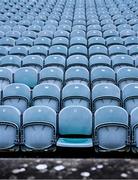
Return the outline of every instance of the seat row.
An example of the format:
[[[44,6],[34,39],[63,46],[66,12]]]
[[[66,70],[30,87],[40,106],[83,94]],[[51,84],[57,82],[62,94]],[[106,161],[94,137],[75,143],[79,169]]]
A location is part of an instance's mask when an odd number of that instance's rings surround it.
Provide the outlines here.
[[[31,88],[35,87],[37,84],[47,82],[47,83],[51,83],[56,85],[61,89],[65,84],[80,83],[89,86],[92,88],[96,85],[101,83],[105,83],[109,82],[118,85],[122,90],[125,85],[126,85],[133,82],[138,82],[138,69],[134,67],[128,66],[120,67],[116,73],[115,72],[114,70],[109,67],[105,66],[101,66],[95,67],[92,69],[90,73],[89,72],[86,68],[80,66],[76,66],[68,68],[65,72],[65,76],[63,70],[57,67],[48,67],[44,68],[38,73],[37,69],[33,67],[23,67],[16,69],[15,67],[15,71],[13,74],[11,70],[10,71],[11,66],[7,64],[7,66],[5,67],[0,67],[0,88],[1,90],[7,86],[8,84],[15,83],[22,83],[27,85]]]
[[[24,46],[27,48],[38,45],[49,47],[55,45],[63,45],[67,47],[75,45],[83,45],[87,47],[89,47],[95,45],[101,45],[105,46],[106,45],[108,47],[114,45],[124,45],[128,48],[138,44],[138,37],[136,36],[130,36],[126,38],[123,40],[122,38],[114,36],[108,36],[108,38],[106,40],[102,37],[96,35],[98,34],[92,34],[92,33],[96,33],[96,31],[91,31],[91,37],[88,40],[88,44],[86,38],[80,35],[76,36],[78,37],[72,37],[69,41],[69,37],[64,36],[64,34],[60,35],[56,37],[51,40],[48,36],[47,34],[42,37],[39,37],[34,40],[29,37],[21,37],[16,40],[15,41],[16,32],[15,35],[13,33],[8,35],[10,36],[8,37],[1,37],[0,42],[0,46],[5,46],[10,49],[12,47],[16,45],[17,46]],[[80,33],[80,31],[78,31],[76,32]],[[0,35],[2,35],[1,33]]]
[[[134,45],[128,49],[125,46],[121,45],[113,45],[108,48],[106,46],[102,45],[95,45],[89,46],[91,47],[87,49],[87,47],[83,45],[72,45],[69,49],[64,45],[55,45],[51,46],[48,50],[48,47],[43,45],[39,45],[33,46],[28,48],[21,45],[19,46],[15,46],[8,49],[8,45],[6,49],[5,44],[4,46],[0,46],[0,55],[6,55],[8,54],[13,55],[17,55],[23,57],[27,56],[28,54],[33,55],[38,54],[36,55],[41,55],[45,59],[48,54],[50,55],[54,55],[54,54],[58,55],[62,55],[66,57],[68,56],[75,55],[85,55],[86,57],[88,56],[90,57],[94,55],[100,55],[112,56],[124,54],[125,55],[129,54],[130,56],[134,56],[134,57],[138,55],[138,45]]]
[[[111,83],[103,83],[97,84],[90,92],[90,89],[86,85],[78,83],[74,83],[66,85],[60,92],[60,90],[57,86],[53,84],[47,83],[40,84],[34,87],[31,92],[30,88],[27,85],[19,83],[13,83],[11,84],[6,86],[1,93],[1,103],[5,105],[11,105],[17,108],[22,112],[30,106],[37,105],[41,105],[48,106],[52,108],[56,111],[58,112],[60,108],[61,106],[61,108],[74,105],[75,106],[81,106],[86,107],[90,109],[92,108],[92,111],[95,111],[101,107],[111,105],[120,106],[124,105],[123,106],[128,112],[129,113],[136,107],[138,106],[138,83],[130,83],[124,86],[125,87],[121,90],[115,85]]]
[[[43,68],[50,67],[54,67],[59,68],[63,71],[67,70],[68,68],[77,66],[86,68],[88,71],[94,69],[92,68],[103,66],[112,68],[116,73],[121,67],[128,67],[126,66],[133,67],[138,67],[138,59],[136,56],[135,61],[131,56],[123,54],[112,56],[111,58],[105,55],[100,54],[91,56],[89,59],[86,56],[78,54],[76,55],[72,55],[67,58],[66,58],[63,56],[58,54],[52,55],[50,55],[43,59],[40,55],[41,52],[37,52],[37,54],[35,55],[30,55],[23,57],[19,56],[21,52],[20,53],[18,52],[19,53],[14,55],[10,55],[2,56],[0,59],[0,67],[5,67],[9,69],[13,72],[14,72],[20,68],[23,67],[31,67],[35,69],[36,71],[40,72]],[[2,47],[0,50],[3,50]]]
[[[0,151],[18,151],[20,146],[22,151],[47,151],[52,150],[56,148],[56,146],[62,148],[92,148],[94,147],[97,152],[109,152],[115,151],[120,152],[124,151],[128,152],[131,146],[132,152],[138,152],[138,139],[137,135],[138,131],[137,125],[138,127],[138,108],[136,108],[132,111],[130,115],[130,120],[127,112],[123,108],[115,106],[111,106],[103,107],[97,110],[93,116],[90,110],[84,107],[80,106],[72,106],[66,107],[61,110],[57,116],[55,111],[49,107],[45,106],[37,106],[29,108],[23,113],[23,117],[22,118],[19,110],[13,107],[5,105],[7,106],[0,106]]]

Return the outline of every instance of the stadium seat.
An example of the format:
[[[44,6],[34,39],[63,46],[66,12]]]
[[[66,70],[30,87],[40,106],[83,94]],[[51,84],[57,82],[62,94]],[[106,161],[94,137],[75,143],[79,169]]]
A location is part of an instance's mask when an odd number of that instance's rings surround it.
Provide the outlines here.
[[[110,46],[108,50],[109,50],[109,54],[110,56],[122,54],[127,54],[127,48],[125,46],[121,45],[113,45],[111,46]]]
[[[124,107],[127,111],[129,113],[131,113],[132,110],[138,106],[138,89],[137,91],[138,87],[138,83],[131,83],[127,85],[122,89],[122,96]]]
[[[91,69],[95,67],[102,66],[107,66],[111,67],[111,60],[108,56],[104,55],[94,55],[90,57],[89,61],[89,65]]]
[[[39,106],[47,106],[53,109],[57,112],[59,111],[60,107],[60,89],[54,84],[46,83],[42,83],[44,84],[40,84],[36,86],[35,86],[32,92],[32,105]]]
[[[101,55],[99,54],[103,55],[107,55],[107,48],[105,46],[101,45],[92,45],[91,47],[90,45],[89,52],[89,56],[97,55]]]
[[[22,59],[22,66],[25,67],[31,67],[35,69],[39,72],[43,67],[43,60],[41,56],[37,55],[29,55],[25,57]]]
[[[88,44],[89,46],[96,45],[105,45],[105,39],[101,37],[91,37],[90,39],[89,37]]]
[[[134,66],[134,61],[131,56],[127,55],[115,55],[117,56],[113,56],[112,59],[112,68],[117,72],[120,68],[128,66]]]
[[[37,46],[32,46],[29,50],[29,55],[40,55],[43,59],[46,58],[46,57],[48,53],[48,48],[44,46],[43,46],[35,45]]]
[[[16,40],[16,39],[20,38],[21,34],[19,31],[9,31],[6,33],[6,37],[8,37],[12,38]],[[2,36],[1,32],[0,35],[1,36]]]
[[[106,39],[106,44],[107,46],[118,45],[123,45],[123,39],[119,37],[110,37]]]
[[[133,109],[130,114],[130,125],[132,134],[131,139],[131,143],[132,141],[131,146],[132,150],[135,154],[136,153],[138,152],[138,132],[137,131],[138,123],[137,119],[138,115],[138,107],[137,107]]]
[[[17,41],[16,39],[16,45],[19,46],[23,46],[27,48],[28,47],[34,46],[33,45],[33,40],[31,38],[27,37],[21,37],[20,39],[19,37]]]
[[[5,67],[12,71],[13,72],[14,72],[19,68],[21,67],[21,58],[15,55],[7,55],[3,57],[0,59],[0,65],[1,67]]]
[[[138,83],[138,69],[133,67],[124,67],[120,68],[117,72],[117,82],[120,88],[122,89],[127,85],[131,83]]]
[[[90,106],[90,89],[86,85],[79,83],[71,83],[73,84],[69,84],[65,86],[64,87],[62,91],[62,106],[65,107],[75,105],[75,106],[77,105],[89,108]]]
[[[105,106],[107,107],[102,107],[98,109],[95,113],[95,127],[94,125],[95,147],[96,151],[100,152],[104,152],[117,151],[117,152],[121,151],[127,151],[129,148],[129,126],[128,115],[126,111],[123,108],[115,106]]]
[[[37,33],[33,31],[24,31],[22,34],[23,37],[28,37],[34,39],[37,37]]]
[[[22,58],[23,57],[27,55],[28,53],[28,51],[26,47],[20,46],[15,46],[11,48],[9,52],[10,55],[16,55]]]
[[[98,66],[100,67],[96,67],[91,70],[91,85],[94,86],[101,83],[109,83],[107,82],[114,83],[115,85],[116,81],[115,76],[115,72],[110,67],[102,66]]]
[[[42,83],[51,83],[57,85],[60,89],[62,86],[64,73],[63,72],[60,68],[54,67],[47,67],[45,68],[40,71],[39,78],[39,82]]]
[[[75,55],[83,55],[87,56],[87,50],[86,46],[82,45],[72,45],[71,47],[70,45],[69,52],[69,56],[77,54]]]
[[[136,36],[132,36],[125,38],[125,46],[130,47],[134,45],[138,45],[138,37]]]
[[[61,45],[69,47],[67,46],[69,46],[69,42],[68,38],[64,37],[55,37],[57,38],[53,38],[52,43],[52,45]]]
[[[39,37],[34,40],[34,45],[41,45],[49,47],[51,44],[51,39],[47,37]]]
[[[31,88],[32,88],[37,85],[38,81],[38,75],[37,70],[33,69],[35,68],[29,67],[23,67],[21,68],[20,68],[17,70],[16,71],[14,74],[14,82],[17,83],[21,83],[26,85],[30,87]]]
[[[54,45],[50,47],[49,50],[49,54],[52,55],[56,54],[57,55],[62,55],[66,57],[67,55],[67,47],[62,45]]]
[[[89,72],[86,68],[79,66],[73,66],[75,67],[71,67],[66,70],[65,75],[65,82],[66,84],[79,83],[87,85],[89,85]]]
[[[93,119],[91,111],[84,107],[80,106],[70,106],[62,109],[59,114],[59,119],[58,123],[59,131],[59,137],[57,141],[57,145],[58,147],[67,148],[89,148],[93,147],[92,131],[93,125]]]
[[[95,88],[93,88],[91,93],[92,97],[92,105],[93,111],[94,111],[104,106],[112,105],[116,106],[120,106],[121,104],[121,95],[120,90],[117,86],[112,83],[100,83],[102,84],[98,84],[93,87]]]
[[[7,68],[3,67],[0,67],[0,92],[2,90],[8,85],[13,82],[12,72]]]
[[[50,55],[45,58],[44,63],[44,67],[51,67],[49,66],[55,67],[62,68],[60,69],[64,70],[66,64],[66,60],[64,56],[60,55],[56,54],[58,55]]]
[[[3,91],[2,104],[4,105],[8,105],[13,106],[20,110],[22,112],[26,109],[28,108],[30,100],[30,88],[24,84],[16,83],[12,83],[14,84],[11,84],[5,87]]]
[[[19,149],[19,136],[21,121],[21,114],[19,110],[14,107],[5,105],[6,106],[0,106],[0,151],[18,151]]]
[[[81,55],[77,54],[79,55],[72,55],[67,58],[67,68],[71,67],[72,66],[82,66],[88,68],[88,60],[86,56],[82,55]]]
[[[54,147],[55,149],[56,139],[56,125],[57,121],[56,116],[56,112],[49,107],[45,106],[34,106],[29,108],[23,113],[23,117],[22,136],[22,148],[21,146],[22,151],[45,151],[52,150]]]

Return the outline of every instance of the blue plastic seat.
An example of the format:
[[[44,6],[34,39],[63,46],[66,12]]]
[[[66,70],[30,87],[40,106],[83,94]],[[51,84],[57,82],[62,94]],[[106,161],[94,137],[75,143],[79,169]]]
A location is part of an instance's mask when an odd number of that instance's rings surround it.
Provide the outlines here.
[[[113,24],[105,24],[102,28],[103,31],[110,30],[116,30],[116,26]]]
[[[65,37],[55,37],[57,38],[53,38],[52,43],[52,45],[63,45],[68,47],[69,45],[69,39]]]
[[[44,61],[44,67],[48,67],[51,66],[61,68],[63,71],[64,69],[66,64],[66,60],[64,56],[60,55],[49,55],[49,57],[48,55]]]
[[[45,151],[52,150],[54,147],[55,149],[56,139],[56,125],[57,121],[56,116],[56,112],[50,108],[46,106],[35,106],[28,108],[23,114],[22,139],[22,148],[21,146],[22,151]]]
[[[12,38],[16,40],[17,39],[21,36],[21,33],[19,31],[15,31],[11,30],[13,31],[9,31],[6,33],[6,37],[8,37]]]
[[[29,32],[30,31],[39,32],[41,31],[41,26],[37,25],[32,25],[28,27]]]
[[[92,37],[102,37],[102,32],[98,30],[91,30],[87,32],[87,37],[88,39]]]
[[[11,83],[12,83],[13,80],[12,73],[9,69],[2,67],[0,67],[0,90],[2,90],[8,85]]]
[[[69,32],[64,30],[58,30],[54,33],[54,37],[64,37],[69,38]]]
[[[62,85],[63,81],[64,74],[63,72],[60,68],[54,67],[48,67],[46,68],[45,68],[40,71],[39,78],[39,82],[42,83],[48,83],[57,85],[60,89],[61,88],[63,84]]]
[[[44,31],[41,31],[38,33],[38,37],[46,37],[52,39],[53,37],[53,32],[52,32],[49,30],[50,31],[46,30],[42,30]]]
[[[33,45],[33,40],[31,38],[27,37],[21,37],[20,39],[19,37],[17,41],[16,39],[16,45],[19,46],[23,46],[27,48],[28,47],[34,46]]]
[[[133,109],[130,114],[130,124],[132,136],[131,137],[131,147],[133,152],[136,153],[138,152],[138,120],[137,122],[138,114],[138,107],[137,107]]]
[[[62,45],[54,45],[50,47],[49,50],[49,54],[52,55],[57,54],[55,55],[60,55],[67,56],[67,47]]]
[[[90,39],[89,37],[88,44],[89,46],[96,45],[105,45],[105,39],[101,37],[91,37]]]
[[[32,46],[29,50],[29,55],[38,55],[42,57],[43,59],[47,56],[48,52],[48,48],[44,46],[34,45],[36,46]]]
[[[87,39],[86,38],[77,36],[78,37],[74,37],[70,39],[70,46],[77,45],[82,45],[87,46]]]
[[[125,38],[133,36],[135,36],[135,31],[128,29],[129,30],[124,30],[120,31],[120,37]]]
[[[63,31],[71,32],[71,25],[69,20],[69,24],[64,24],[60,21],[61,24],[58,26],[58,30],[63,30]],[[70,24],[70,25],[69,25]]]
[[[75,55],[83,55],[87,56],[87,50],[86,46],[82,45],[72,45],[74,46],[70,46],[69,51],[69,56],[77,54]]]
[[[40,84],[36,86],[35,86],[32,92],[32,105],[39,106],[47,106],[53,109],[57,112],[59,111],[60,107],[60,89],[54,84],[46,83],[42,83],[44,84]]]
[[[88,68],[88,60],[86,56],[82,55],[72,55],[68,57],[67,60],[67,68],[68,68],[72,66],[82,66]]]
[[[8,49],[6,47],[0,46],[0,57],[2,57],[6,55],[8,55]]]
[[[110,56],[122,54],[127,54],[127,48],[125,46],[121,45],[113,45],[111,46],[110,46],[108,50],[109,50],[109,54]]]
[[[19,149],[19,133],[21,122],[20,117],[21,119],[21,115],[19,111],[19,110],[11,106],[6,106],[0,106],[0,151],[18,151]]]
[[[103,37],[105,38],[114,37],[118,37],[119,36],[117,31],[115,30],[107,30],[103,32]]]
[[[33,31],[26,31],[22,32],[22,34],[23,37],[28,37],[32,39],[35,39],[37,37],[37,33]]]
[[[89,108],[90,106],[90,89],[86,85],[79,83],[71,83],[73,84],[69,84],[65,86],[64,87],[62,91],[62,105],[63,107],[72,106],[72,105],[79,106],[77,105]]]
[[[124,108],[129,112],[127,113],[131,113],[132,110],[138,106],[138,83],[131,83],[125,86],[124,87],[122,90],[122,97],[124,105]]]
[[[115,55],[117,56],[113,56],[112,59],[112,68],[117,72],[121,67],[130,66],[134,66],[134,60],[130,57],[132,56],[126,55]]]
[[[119,37],[110,37],[106,39],[106,44],[107,46],[118,45],[123,45],[123,39],[122,39]]]
[[[98,109],[95,113],[95,124],[94,128],[95,142],[95,147],[96,151],[103,152],[118,151],[116,152],[128,151],[129,147],[129,136],[130,136],[129,132],[129,128],[128,115],[126,111],[123,108],[115,106],[105,106],[107,107],[102,107]]]
[[[128,24],[119,24],[121,25],[117,26],[118,31],[121,32],[123,30],[127,30],[125,29],[130,30],[131,28],[132,27]]]
[[[100,83],[102,84],[98,84],[94,86],[94,89],[93,87],[91,94],[92,92],[92,97],[93,111],[94,111],[104,106],[112,105],[119,106],[121,105],[121,101],[120,99],[121,97],[120,90],[117,86],[112,83]]]
[[[8,105],[13,106],[20,110],[22,112],[26,109],[28,108],[30,99],[30,88],[24,84],[16,83],[12,83],[14,84],[11,84],[5,87],[3,91],[2,104],[4,105]]]
[[[58,123],[59,131],[59,138],[56,145],[59,147],[70,148],[89,148],[93,147],[92,131],[93,127],[93,119],[91,111],[84,107],[80,106],[70,106],[62,109],[59,114],[59,119]]]
[[[117,82],[120,88],[122,89],[127,85],[131,83],[138,83],[138,69],[133,67],[124,67],[120,68],[117,72]]]
[[[8,33],[6,32],[11,31],[11,27],[8,25],[2,25],[4,26],[0,26],[0,31],[5,32],[3,33]]]
[[[138,37],[136,36],[130,36],[132,37],[127,37],[125,40],[125,46],[130,47],[134,45],[138,45]]]
[[[15,46],[11,48],[9,52],[10,55],[16,55],[20,57],[23,57],[27,55],[28,53],[28,51],[26,47],[20,46]]]
[[[51,39],[47,37],[39,37],[34,40],[34,45],[41,45],[49,47],[51,44]]]
[[[90,68],[96,67],[99,66],[107,66],[111,67],[111,60],[108,56],[104,55],[95,55],[91,56],[89,60],[89,64]]]
[[[17,25],[12,28],[14,29],[12,30],[17,31],[21,33],[25,31],[26,31],[26,27],[21,25]]]
[[[0,59],[0,65],[1,67],[5,67],[12,71],[13,72],[14,72],[19,68],[21,67],[21,58],[15,55],[7,55],[3,57]]]
[[[85,26],[81,24],[77,24],[79,25],[72,26],[72,31],[78,30],[82,30],[82,31],[86,32],[86,26]]]
[[[137,58],[138,52],[138,45],[136,45],[132,46],[129,50],[129,54],[130,56],[134,56],[135,57],[136,56]]]
[[[73,30],[70,35],[71,38],[79,36],[80,37],[84,37],[85,39],[86,33],[85,35],[85,31],[81,30]]]
[[[100,67],[96,67],[91,70],[91,85],[94,86],[101,83],[106,83],[108,82],[116,84],[114,83],[116,83],[115,76],[115,72],[110,67],[102,66],[98,66]]]
[[[107,50],[106,46],[100,45],[92,45],[91,47],[90,45],[89,52],[89,56],[92,56],[97,54],[98,55],[107,55]]]
[[[30,87],[31,88],[32,88],[37,85],[38,81],[38,74],[37,70],[33,69],[35,68],[29,67],[23,67],[21,68],[20,68],[17,70],[16,71],[14,74],[14,82],[17,83],[21,83],[26,85]]]
[[[12,38],[6,37],[4,37],[0,39],[0,46],[7,46],[5,47],[9,48],[15,45],[15,40]]]
[[[71,67],[66,70],[65,75],[65,82],[66,84],[79,83],[87,85],[89,85],[89,72],[86,68],[79,66],[74,66],[76,67]]]
[[[37,55],[29,55],[25,57],[22,59],[22,66],[25,67],[31,67],[35,69],[39,72],[43,67],[43,60],[41,56]]]

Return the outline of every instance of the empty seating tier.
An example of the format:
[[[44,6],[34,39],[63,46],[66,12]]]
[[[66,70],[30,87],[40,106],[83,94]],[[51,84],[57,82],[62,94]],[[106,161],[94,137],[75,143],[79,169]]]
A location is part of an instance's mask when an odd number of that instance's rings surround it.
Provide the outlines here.
[[[88,149],[92,152],[96,153],[107,152],[138,152],[138,65],[138,0],[32,0],[0,0],[0,21],[0,153],[4,151],[33,152],[39,151],[43,152],[70,149],[77,149],[77,151],[84,149]]]

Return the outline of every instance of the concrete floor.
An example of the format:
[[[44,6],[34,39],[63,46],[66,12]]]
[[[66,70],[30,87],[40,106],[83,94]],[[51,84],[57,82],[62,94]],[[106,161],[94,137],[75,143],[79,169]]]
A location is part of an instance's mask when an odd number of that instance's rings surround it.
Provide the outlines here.
[[[138,179],[138,160],[130,159],[76,159],[45,159],[35,158],[31,159],[23,158],[19,159],[15,158],[13,159],[0,159],[0,179],[98,179],[96,178],[101,179],[101,178],[106,179]]]

